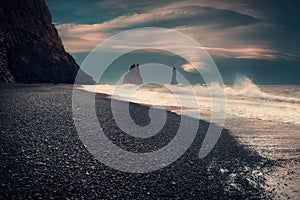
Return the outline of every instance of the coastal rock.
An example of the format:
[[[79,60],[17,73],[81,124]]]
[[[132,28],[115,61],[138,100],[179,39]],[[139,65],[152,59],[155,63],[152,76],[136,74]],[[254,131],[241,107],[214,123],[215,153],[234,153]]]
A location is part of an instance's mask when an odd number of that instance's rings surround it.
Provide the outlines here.
[[[178,82],[176,78],[176,68],[174,67],[173,69],[171,83],[169,84],[176,85],[178,84]]]
[[[138,63],[136,66],[135,64],[131,66],[129,72],[125,75],[124,79],[123,84],[143,84],[143,80],[141,75],[140,72]]]
[[[51,82],[56,83],[60,82],[67,83],[73,83],[79,68],[72,56],[65,51],[64,47],[55,27],[52,23],[52,17],[44,0],[10,0],[1,3],[0,14],[0,82],[15,82],[36,83]],[[93,83],[92,78],[87,75],[80,82]]]

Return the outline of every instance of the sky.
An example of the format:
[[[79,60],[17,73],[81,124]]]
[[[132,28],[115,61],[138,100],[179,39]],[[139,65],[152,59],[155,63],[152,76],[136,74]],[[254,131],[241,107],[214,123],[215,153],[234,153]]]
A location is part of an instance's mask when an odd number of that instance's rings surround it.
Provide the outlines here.
[[[212,58],[219,70],[225,84],[231,84],[244,75],[259,84],[300,84],[300,14],[299,10],[300,2],[291,0],[284,1],[272,0],[236,0],[226,1],[196,0],[178,1],[142,0],[138,1],[118,0],[46,0],[51,13],[53,22],[57,29],[67,51],[73,55],[79,66],[93,48],[106,39],[120,32],[136,28],[151,27],[159,27],[176,30],[190,37],[199,43]],[[133,62],[144,64],[153,62],[162,62],[175,68],[195,84],[204,82],[187,64],[182,58],[162,52],[151,52],[137,51],[119,59],[115,62],[111,69],[107,71],[106,75],[102,82],[115,82],[117,77],[125,73]]]

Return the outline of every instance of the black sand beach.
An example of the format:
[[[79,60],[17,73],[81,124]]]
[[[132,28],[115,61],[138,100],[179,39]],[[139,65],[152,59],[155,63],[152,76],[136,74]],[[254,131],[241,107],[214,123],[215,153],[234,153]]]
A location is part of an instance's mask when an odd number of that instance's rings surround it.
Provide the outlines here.
[[[185,154],[172,164],[160,170],[144,174],[125,173],[109,168],[92,157],[79,139],[72,118],[72,85],[53,85],[49,84],[19,85],[1,84],[0,89],[1,146],[0,153],[1,158],[0,163],[1,176],[0,199],[40,199],[56,199],[60,198],[77,199],[212,199],[268,199],[273,197],[272,187],[267,194],[263,188],[267,187],[266,178],[278,164],[262,157],[257,153],[241,145],[227,130],[223,130],[222,134],[217,144],[207,157],[203,159],[198,159],[198,153],[208,126],[207,122],[201,121],[195,141]],[[98,95],[96,101],[99,121],[108,137],[121,147],[136,152],[144,152],[161,147],[171,140],[176,130],[176,122],[180,121],[180,116],[170,112],[168,114],[167,122],[161,133],[148,140],[137,140],[125,134],[115,125],[110,112],[110,100]],[[131,110],[134,118],[138,124],[145,124],[149,120],[147,115],[148,107],[135,104],[131,104]]]

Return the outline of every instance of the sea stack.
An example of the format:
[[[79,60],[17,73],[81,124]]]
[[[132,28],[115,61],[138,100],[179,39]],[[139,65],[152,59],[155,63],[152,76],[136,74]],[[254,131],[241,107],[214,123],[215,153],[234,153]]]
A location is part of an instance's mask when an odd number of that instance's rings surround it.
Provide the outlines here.
[[[80,82],[89,83],[94,83],[93,79],[81,71],[72,56],[66,52],[56,29],[52,21],[52,17],[44,0],[10,0],[1,2],[0,17],[0,82],[42,83],[73,83],[79,69],[82,73]]]
[[[129,71],[125,76],[123,82],[123,84],[143,84],[143,80],[139,70],[139,64],[135,65],[134,63],[133,66],[132,64]]]
[[[172,76],[171,83],[169,84],[176,85],[178,84],[178,82],[176,78],[176,69],[177,68],[173,67]]]

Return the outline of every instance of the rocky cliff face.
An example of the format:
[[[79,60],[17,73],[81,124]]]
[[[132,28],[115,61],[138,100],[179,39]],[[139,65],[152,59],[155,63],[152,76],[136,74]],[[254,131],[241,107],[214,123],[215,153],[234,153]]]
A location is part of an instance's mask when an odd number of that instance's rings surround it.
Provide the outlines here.
[[[50,13],[44,0],[0,0],[0,81],[11,82],[28,82],[32,83],[37,82],[58,82],[73,83],[79,68],[72,56],[65,51],[64,47],[55,27],[52,23],[52,18]],[[92,83],[92,79],[87,75],[82,82]]]

